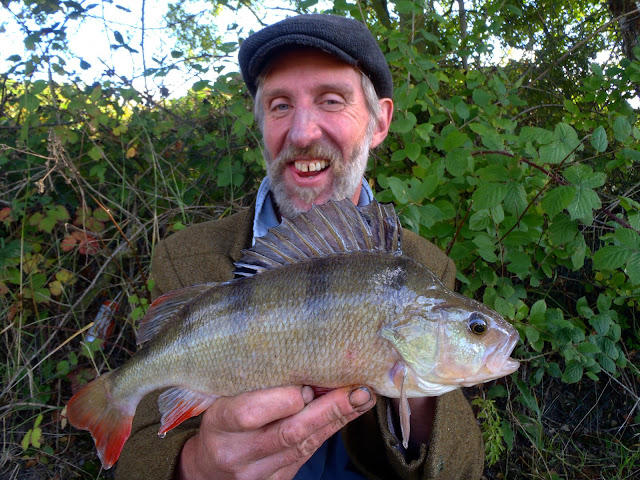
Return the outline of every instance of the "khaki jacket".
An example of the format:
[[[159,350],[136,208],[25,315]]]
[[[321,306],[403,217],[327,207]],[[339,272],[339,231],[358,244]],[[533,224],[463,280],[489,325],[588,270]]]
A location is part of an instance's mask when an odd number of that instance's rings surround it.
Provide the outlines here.
[[[419,457],[408,463],[397,447],[399,440],[389,431],[387,415],[389,401],[379,396],[376,407],[350,423],[341,430],[344,444],[353,463],[366,477],[373,479],[404,479],[473,480],[481,478],[484,461],[484,448],[480,431],[469,404],[459,389],[437,398],[436,411],[431,440],[428,446],[422,444]],[[241,251],[251,246],[254,211],[253,207],[223,219],[196,224],[176,233],[159,243],[154,253],[151,274],[155,282],[153,293],[154,298],[168,291],[199,283],[226,281],[233,277],[234,262],[240,259]],[[116,480],[173,480],[182,445],[199,429],[200,417],[191,418],[171,431],[162,439],[158,437],[160,418],[157,403],[158,393],[146,395],[138,407],[134,420],[131,436],[125,445],[116,467]],[[449,288],[453,288],[455,277],[455,267],[452,261],[433,244],[404,229],[402,249],[404,254],[427,266],[438,275]]]

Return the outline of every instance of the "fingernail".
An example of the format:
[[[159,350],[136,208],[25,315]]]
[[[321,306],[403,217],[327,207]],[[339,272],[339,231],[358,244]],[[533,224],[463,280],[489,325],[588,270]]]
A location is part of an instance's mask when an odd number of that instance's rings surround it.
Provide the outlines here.
[[[366,387],[360,387],[350,392],[349,401],[352,407],[356,409],[365,405],[371,400],[372,396],[371,391]]]
[[[312,387],[308,386],[303,386],[302,391],[301,390],[303,400],[305,405],[309,404],[314,398],[314,392]]]

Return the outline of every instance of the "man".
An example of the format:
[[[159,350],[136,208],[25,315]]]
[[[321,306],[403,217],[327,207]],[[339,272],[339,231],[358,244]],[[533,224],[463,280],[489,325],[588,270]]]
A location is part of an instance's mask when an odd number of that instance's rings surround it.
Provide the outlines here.
[[[289,18],[250,36],[241,46],[239,60],[245,82],[255,101],[255,114],[263,135],[267,175],[258,192],[255,204],[248,210],[221,220],[191,226],[160,243],[154,255],[152,275],[156,282],[154,295],[196,283],[229,280],[242,250],[285,217],[310,209],[310,205],[348,198],[356,204],[368,204],[374,197],[363,177],[370,149],[380,144],[387,135],[393,109],[391,75],[381,50],[363,23],[330,15],[308,15]],[[411,442],[406,452],[397,438],[397,401],[376,397],[365,385],[336,389],[316,398],[309,386],[288,386],[221,398],[199,417],[184,422],[163,439],[158,439],[157,396],[150,395],[139,406],[130,439],[122,452],[117,471],[117,479],[151,478],[155,479],[298,478],[308,479],[413,478],[472,479],[481,476],[484,453],[481,437],[469,405],[459,390],[440,397],[411,399]],[[404,233],[403,253],[428,266],[452,288],[456,273],[452,262],[432,244],[409,232]]]

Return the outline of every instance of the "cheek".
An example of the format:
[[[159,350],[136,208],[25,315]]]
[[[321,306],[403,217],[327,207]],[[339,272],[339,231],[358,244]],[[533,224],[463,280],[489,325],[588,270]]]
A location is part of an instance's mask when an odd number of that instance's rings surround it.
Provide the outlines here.
[[[279,153],[283,145],[286,131],[282,125],[265,122],[265,125],[263,129],[263,141],[272,158],[275,158]]]

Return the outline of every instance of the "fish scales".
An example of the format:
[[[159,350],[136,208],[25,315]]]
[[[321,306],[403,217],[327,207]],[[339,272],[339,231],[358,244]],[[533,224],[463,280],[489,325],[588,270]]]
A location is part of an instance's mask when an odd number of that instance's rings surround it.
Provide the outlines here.
[[[249,278],[239,287],[232,284],[221,285],[210,297],[204,295],[191,304],[191,312],[182,325],[171,326],[158,341],[166,348],[158,348],[145,356],[143,368],[137,368],[135,376],[124,370],[121,376],[132,390],[155,378],[155,388],[174,385],[177,380],[183,385],[224,396],[278,385],[305,384],[329,388],[349,384],[367,384],[389,392],[388,370],[399,359],[397,352],[377,333],[384,324],[390,322],[403,307],[419,296],[407,288],[400,292],[392,276],[387,286],[379,279],[381,270],[394,271],[413,261],[405,257],[391,257],[373,253],[362,253],[343,258],[339,255],[290,265]],[[177,372],[173,375],[166,376],[166,358],[171,358]],[[360,275],[372,279],[364,285],[353,283],[353,278]],[[372,363],[370,351],[379,352]],[[171,341],[178,335],[181,342]]]
[[[207,409],[218,397],[283,385],[309,385],[326,388],[366,384],[379,394],[400,399],[400,419],[405,447],[409,439],[409,397],[436,395],[506,375],[518,368],[518,362],[508,357],[518,339],[517,331],[496,313],[480,303],[446,289],[435,273],[401,253],[401,229],[392,207],[375,203],[360,209],[345,201],[328,203],[292,219],[284,219],[282,225],[257,240],[236,265],[242,278],[218,284],[196,285],[165,294],[151,305],[138,330],[138,342],[144,344],[134,357],[118,369],[103,375],[75,395],[66,407],[70,424],[91,431],[103,466],[108,469],[116,460],[129,434],[137,403],[150,391],[169,388],[160,395],[161,436],[186,419]]]

